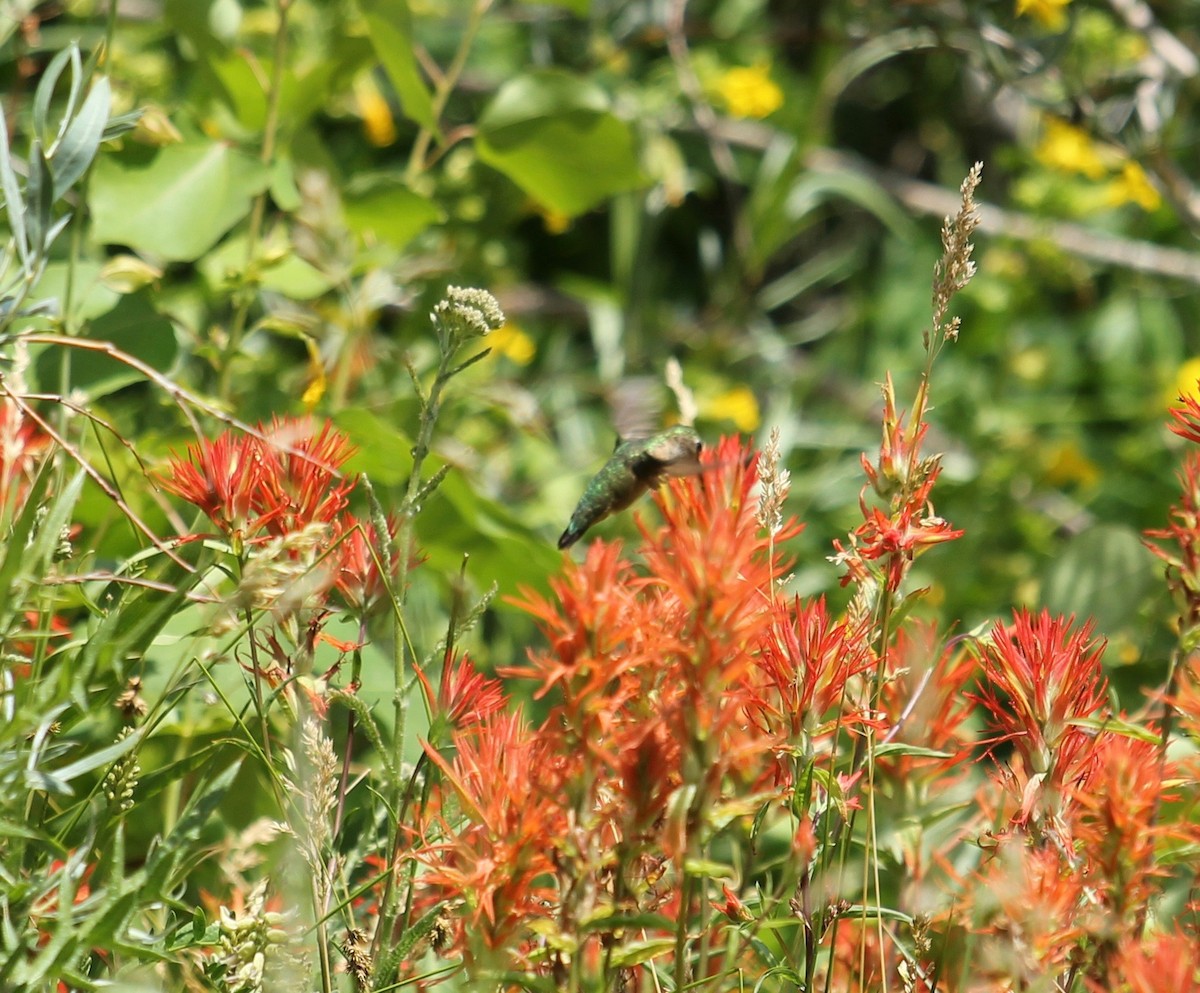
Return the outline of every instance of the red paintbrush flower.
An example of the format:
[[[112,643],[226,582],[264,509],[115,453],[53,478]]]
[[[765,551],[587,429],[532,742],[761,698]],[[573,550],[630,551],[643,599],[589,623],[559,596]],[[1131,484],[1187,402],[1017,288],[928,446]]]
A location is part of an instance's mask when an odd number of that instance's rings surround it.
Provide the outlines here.
[[[478,672],[468,655],[462,654],[456,664],[447,651],[443,664],[439,686],[436,692],[421,667],[413,663],[420,684],[430,719],[430,740],[436,746],[443,733],[457,730],[464,731],[484,724],[507,707],[508,697],[501,682]]]
[[[453,817],[444,809],[436,816],[442,839],[427,841],[416,856],[426,867],[420,882],[441,892],[444,899],[463,905],[471,923],[465,932],[464,954],[469,959],[487,952],[514,951],[532,923],[551,915],[555,896],[545,883],[554,874],[553,848],[568,830],[561,809],[545,786],[545,778],[555,761],[521,715],[498,713],[482,724],[453,736],[453,758],[447,759],[427,743],[425,753],[439,769],[458,802],[459,817]]]
[[[997,622],[981,649],[982,685],[975,699],[986,708],[1000,734],[999,741],[1010,742],[1022,761],[1022,769],[1012,771],[1021,806],[1019,820],[1023,822],[1029,819],[1040,796],[1051,813],[1057,813],[1063,790],[1086,773],[1095,736],[1075,722],[1095,716],[1106,702],[1106,685],[1099,662],[1105,646],[1104,639],[1093,640],[1091,622],[1073,631],[1074,618],[1053,617],[1045,610],[1036,617],[1021,609],[1010,626]]]
[[[267,458],[260,438],[226,431],[212,441],[205,439],[188,447],[186,459],[174,454],[158,478],[163,487],[201,509],[221,532],[244,541],[252,538],[278,510],[264,508],[261,496]]]
[[[10,508],[10,500],[19,499],[27,491],[37,463],[50,449],[51,439],[44,435],[36,425],[26,420],[20,408],[10,398],[3,398],[0,402],[0,508]]]
[[[1174,433],[1192,442],[1200,443],[1200,403],[1194,395],[1180,395],[1177,401],[1177,405],[1170,408],[1169,412],[1175,423],[1168,424],[1169,429]]]
[[[1182,600],[1182,621],[1186,631],[1200,626],[1200,453],[1188,451],[1178,477],[1182,493],[1180,503],[1170,508],[1168,527],[1161,529],[1146,530],[1144,544],[1166,564],[1168,587]]]
[[[263,530],[276,538],[299,533],[314,524],[332,524],[347,504],[354,482],[344,480],[338,471],[355,450],[346,437],[326,420],[318,429],[311,418],[274,419],[269,429],[259,425],[261,435],[225,432],[212,441],[205,439],[188,447],[186,459],[174,454],[158,477],[162,487],[199,507],[236,546],[259,539]]]
[[[326,420],[318,428],[310,417],[298,418],[274,418],[269,428],[263,428],[271,456],[263,481],[263,503],[279,509],[268,521],[268,529],[277,536],[297,532],[314,523],[332,523],[348,503],[348,496],[355,482],[342,478],[340,469],[356,450],[347,437]]]
[[[930,499],[932,488],[940,473],[940,456],[922,457],[920,449],[929,425],[918,417],[908,420],[896,410],[893,386],[889,375],[883,386],[884,403],[883,434],[878,462],[874,465],[863,455],[861,460],[868,482],[860,491],[860,507],[864,521],[848,538],[847,545],[835,539],[833,561],[846,568],[842,584],[867,582],[877,572],[887,591],[893,593],[898,590],[914,558],[927,547],[956,539],[963,533],[935,514]],[[884,502],[883,507],[867,505],[867,492],[872,489]],[[918,396],[917,411],[924,412],[927,383],[923,381]]]
[[[359,520],[349,512],[337,516],[333,523],[333,533],[330,540],[336,559],[335,587],[350,610],[361,617],[367,614],[382,600],[389,588],[380,569],[382,563],[389,583],[395,575],[400,559],[400,550],[393,547],[389,555],[388,547],[393,546],[398,529],[398,520],[393,514],[388,517],[386,523],[388,534],[386,542],[381,540],[373,523]]]

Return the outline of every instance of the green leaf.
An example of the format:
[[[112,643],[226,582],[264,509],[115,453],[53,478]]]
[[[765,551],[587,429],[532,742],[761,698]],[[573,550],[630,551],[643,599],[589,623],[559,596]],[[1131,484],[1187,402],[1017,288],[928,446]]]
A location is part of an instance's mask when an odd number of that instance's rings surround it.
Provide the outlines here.
[[[531,5],[541,5],[561,7],[581,17],[587,16],[591,9],[591,0],[523,0],[524,3]]]
[[[627,942],[612,952],[609,961],[610,966],[614,968],[628,967],[646,962],[660,955],[664,955],[674,949],[676,943],[674,937],[663,937]]]
[[[99,147],[109,116],[111,101],[111,87],[106,77],[100,77],[95,81],[89,94],[79,112],[71,121],[53,153],[53,194],[55,199],[59,198],[80,178],[91,164]]]
[[[333,279],[299,256],[282,228],[277,228],[266,240],[260,242],[258,256],[252,264],[260,287],[298,301],[312,300],[329,291],[336,283]],[[211,286],[218,287],[231,283],[235,285],[244,276],[247,269],[247,239],[242,233],[229,238],[200,261],[199,268]]]
[[[29,260],[29,244],[25,221],[25,211],[20,189],[12,163],[11,150],[8,141],[8,124],[0,107],[0,190],[3,194],[10,228],[22,261],[27,264]]]
[[[463,552],[469,551],[471,558],[471,575],[482,584],[498,583],[502,595],[514,593],[521,584],[538,589],[545,588],[547,576],[561,566],[561,556],[544,535],[537,534],[511,509],[476,492],[460,474],[452,472],[416,517],[415,525],[421,547],[432,569],[447,573],[459,569]]]
[[[1103,618],[1105,630],[1110,633],[1137,625],[1143,598],[1157,579],[1152,555],[1143,545],[1136,531],[1123,525],[1103,524],[1089,529],[1073,537],[1044,576],[1043,604],[1054,613],[1072,614],[1080,618],[1090,617]]]
[[[69,785],[71,781],[88,772],[116,761],[135,747],[141,740],[144,735],[144,730],[138,730],[122,739],[58,769],[49,772],[32,768],[27,770],[26,780],[29,788],[65,794],[74,793]]]
[[[31,293],[32,299],[65,301],[68,280],[72,285],[71,302],[71,314],[67,315],[78,321],[92,320],[110,311],[119,301],[121,295],[103,283],[101,278],[102,266],[97,262],[80,259],[72,262],[52,262],[48,264]]]
[[[407,0],[358,0],[359,7],[367,24],[371,42],[399,98],[404,115],[426,129],[440,135],[434,113],[431,95],[420,73],[415,55],[410,10]]]
[[[231,228],[249,214],[254,197],[265,190],[270,181],[270,170],[256,159],[221,142],[197,140],[163,148],[147,166],[134,166],[106,156],[97,163],[92,182],[93,238],[101,244],[121,244],[159,258],[176,261],[193,261],[205,253]]]
[[[609,111],[607,96],[597,86],[562,72],[544,71],[521,76],[504,85],[480,119],[477,146],[481,159],[504,174],[547,209],[573,216],[584,212],[611,196],[644,185],[630,128]]]
[[[116,306],[92,322],[88,332],[91,339],[110,342],[122,351],[161,371],[168,369],[175,360],[178,347],[172,323],[156,311],[151,302],[152,291],[144,290],[120,298]],[[75,350],[71,359],[71,388],[87,391],[93,398],[108,395],[127,385],[145,380],[144,374],[99,351]],[[40,355],[35,366],[39,382],[48,387],[57,384],[61,358],[57,350],[47,350]]]
[[[1077,718],[1069,719],[1064,723],[1098,733],[1103,732],[1108,732],[1161,747],[1162,739],[1160,735],[1146,728],[1123,719],[1115,717],[1107,717],[1102,719],[1094,718]]]
[[[407,479],[412,467],[412,441],[393,424],[362,408],[352,408],[335,413],[334,421],[338,428],[344,431],[359,449],[347,468],[352,471],[365,473],[373,482],[388,486],[400,483]]]
[[[913,745],[902,742],[890,742],[879,745],[873,750],[876,758],[892,755],[906,755],[911,757],[945,759],[953,757],[952,753],[921,746]]]
[[[431,225],[446,220],[445,212],[433,201],[413,191],[398,177],[382,174],[371,176],[357,176],[343,191],[343,207],[346,224],[366,242],[380,241],[397,248],[403,248],[415,237]]]
[[[37,255],[43,255],[50,244],[51,210],[53,199],[52,178],[43,154],[40,141],[35,139],[32,143],[28,164],[28,174],[26,186],[26,222],[31,252]]]
[[[82,81],[81,77],[82,63],[77,45],[72,44],[58,52],[43,72],[35,93],[33,105],[33,134],[51,145],[64,132],[69,123],[71,110],[74,108]],[[73,65],[67,101],[67,110],[60,122],[53,137],[47,136],[49,111],[57,83],[68,62]]]

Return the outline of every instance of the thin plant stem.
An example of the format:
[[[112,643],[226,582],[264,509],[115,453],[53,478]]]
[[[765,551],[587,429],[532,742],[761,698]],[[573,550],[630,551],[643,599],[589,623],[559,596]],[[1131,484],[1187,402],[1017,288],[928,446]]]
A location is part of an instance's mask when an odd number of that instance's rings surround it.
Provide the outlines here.
[[[451,94],[462,74],[476,35],[480,28],[484,15],[492,4],[492,0],[476,0],[470,11],[467,21],[461,33],[459,46],[446,72],[437,80],[432,100],[432,115],[435,122],[440,119]],[[406,178],[411,182],[428,167],[427,158],[434,134],[431,129],[422,127],[416,137],[406,170]]]
[[[262,144],[260,150],[260,162],[269,167],[274,159],[280,120],[281,95],[288,40],[288,15],[295,0],[276,0],[278,19],[275,35]],[[241,345],[254,296],[248,284],[240,289],[237,303],[223,352],[218,395],[226,400],[230,399],[233,361]],[[252,271],[265,220],[269,192],[265,190],[256,197],[248,223],[245,264],[247,272]]]

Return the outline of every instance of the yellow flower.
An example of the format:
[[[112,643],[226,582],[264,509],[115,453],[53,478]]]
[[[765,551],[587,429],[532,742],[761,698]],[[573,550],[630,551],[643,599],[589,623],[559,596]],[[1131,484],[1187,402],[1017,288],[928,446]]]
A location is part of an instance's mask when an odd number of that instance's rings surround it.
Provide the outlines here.
[[[515,324],[511,321],[488,335],[486,342],[494,354],[502,355],[517,365],[523,366],[529,364],[536,352],[536,347],[532,338]]]
[[[1042,138],[1034,151],[1034,158],[1044,165],[1065,172],[1078,173],[1094,180],[1102,178],[1107,171],[1097,145],[1086,132],[1060,119],[1051,117],[1046,120]]]
[[[701,412],[704,417],[711,420],[730,420],[740,432],[749,433],[757,429],[761,422],[760,410],[754,394],[747,386],[739,385],[725,391],[703,404]]]
[[[565,213],[551,209],[540,209],[545,230],[550,234],[555,235],[565,233],[571,227],[571,217]]]
[[[310,380],[302,395],[301,401],[305,409],[311,412],[324,395],[328,386],[328,382],[320,352],[315,340],[310,336],[305,336],[305,343],[309,360],[309,374]]]
[[[361,73],[355,80],[353,88],[355,100],[368,141],[377,147],[385,147],[392,144],[397,138],[396,124],[387,101],[378,86],[372,73]]]
[[[1171,407],[1177,405],[1180,398],[1191,398],[1200,400],[1200,357],[1193,357],[1184,361],[1177,371],[1174,381],[1169,386],[1165,398],[1166,406]]]
[[[1162,197],[1150,181],[1146,173],[1138,163],[1130,161],[1123,165],[1120,176],[1109,182],[1106,193],[1106,199],[1112,206],[1119,206],[1133,202],[1147,212],[1155,211],[1161,206]]]
[[[1084,487],[1090,487],[1100,479],[1100,471],[1096,464],[1085,455],[1074,443],[1065,442],[1051,449],[1046,460],[1045,478],[1050,485],[1064,485],[1074,483]]]
[[[1016,12],[1018,16],[1027,14],[1034,18],[1041,26],[1051,31],[1061,31],[1066,25],[1067,18],[1065,8],[1072,0],[1016,0]]]
[[[731,116],[745,118],[766,118],[783,104],[783,93],[779,86],[770,79],[769,66],[766,62],[758,62],[754,66],[729,69],[722,74],[715,84],[715,88]]]

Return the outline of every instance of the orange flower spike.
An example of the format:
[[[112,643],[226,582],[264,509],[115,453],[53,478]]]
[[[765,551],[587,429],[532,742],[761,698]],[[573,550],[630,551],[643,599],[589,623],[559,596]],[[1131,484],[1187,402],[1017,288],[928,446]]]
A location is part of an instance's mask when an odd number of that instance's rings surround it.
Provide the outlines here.
[[[436,694],[421,667],[414,662],[414,669],[418,678],[430,717],[430,738],[436,746],[440,730],[467,730],[486,724],[492,716],[501,712],[507,707],[508,699],[501,682],[479,673],[466,653],[460,657],[457,663],[447,654]]]
[[[1179,396],[1176,406],[1172,406],[1169,412],[1175,423],[1168,424],[1169,429],[1174,433],[1194,443],[1200,444],[1200,400],[1190,394]]]
[[[263,500],[279,510],[271,519],[271,532],[279,536],[294,533],[313,523],[332,523],[348,503],[348,495],[355,485],[354,481],[341,478],[339,470],[356,451],[348,438],[327,420],[316,431],[311,417],[275,419],[269,427],[262,427],[271,447],[264,467]]]
[[[205,439],[187,448],[187,459],[174,455],[158,478],[163,488],[200,508],[219,530],[237,541],[251,538],[275,513],[261,506],[260,489],[264,475],[264,452],[259,439],[226,431],[213,441]]]
[[[1093,716],[1107,703],[1106,684],[1099,662],[1106,643],[1101,639],[1092,640],[1092,622],[1072,631],[1074,618],[1052,617],[1046,609],[1036,617],[1023,610],[1016,612],[1013,625],[996,624],[980,658],[984,684],[973,698],[985,707],[1001,734],[1000,740],[1011,741],[1025,768],[1020,821],[1029,818],[1038,795],[1047,787],[1056,792],[1086,771],[1093,751],[1094,738],[1071,722]]]
[[[379,557],[385,555],[384,542],[380,541],[373,523],[359,520],[353,514],[345,513],[337,516],[333,523],[333,537],[331,543],[337,557],[335,586],[351,611],[361,616],[370,612],[386,594],[388,588],[380,571]],[[384,563],[389,580],[394,578],[400,558],[400,549],[394,549],[389,562]],[[394,541],[398,530],[398,519],[390,514],[386,521],[388,532],[388,544]],[[410,568],[420,561],[418,556],[410,559]]]
[[[1164,774],[1158,743],[1106,733],[1097,744],[1096,756],[1088,775],[1071,789],[1071,797],[1079,810],[1073,824],[1076,847],[1091,868],[1087,876],[1104,887],[1106,902],[1124,924],[1132,925],[1155,893],[1154,877],[1166,874],[1166,869],[1155,865],[1155,844],[1166,837],[1169,829],[1155,820],[1161,802],[1172,798],[1163,796]],[[1169,767],[1166,778],[1174,778]],[[1180,841],[1192,841],[1181,834]]]
[[[1183,599],[1185,615],[1182,619],[1188,631],[1200,626],[1200,453],[1188,451],[1178,478],[1182,493],[1180,503],[1171,508],[1167,528],[1146,530],[1144,542],[1153,554],[1167,564],[1167,585]]]
[[[552,775],[553,757],[519,712],[514,714],[498,713],[468,732],[454,733],[454,758],[450,762],[426,742],[425,751],[456,795],[467,824],[450,824],[441,816],[445,842],[426,844],[416,855],[427,867],[421,883],[442,889],[447,899],[464,901],[470,908],[474,927],[469,930],[468,942],[479,938],[489,949],[511,948],[532,921],[553,914],[554,894],[537,881],[553,876],[553,841],[565,836],[567,828],[562,812],[542,778]]]
[[[762,642],[755,664],[764,689],[770,689],[770,695],[761,699],[757,709],[763,718],[787,724],[786,737],[794,742],[810,733],[823,733],[820,724],[840,706],[847,680],[874,667],[875,659],[862,627],[854,628],[845,620],[836,620],[829,614],[824,596],[812,601],[783,601],[777,606],[769,632]],[[862,719],[862,715],[850,715],[851,724]]]

